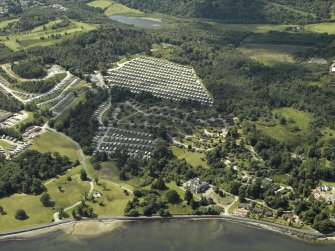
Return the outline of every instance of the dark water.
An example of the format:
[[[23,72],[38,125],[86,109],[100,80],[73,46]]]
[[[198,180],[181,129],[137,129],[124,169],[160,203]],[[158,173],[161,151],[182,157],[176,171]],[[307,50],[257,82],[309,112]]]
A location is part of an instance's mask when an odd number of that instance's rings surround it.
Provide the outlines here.
[[[133,25],[139,27],[154,27],[161,26],[162,24],[162,22],[151,20],[135,17],[131,17],[120,15],[113,15],[109,17],[109,18],[115,21],[116,21],[130,25]]]
[[[335,251],[335,243],[329,244],[313,244],[292,239],[288,237],[263,230],[258,229],[233,223],[228,223],[223,221],[207,220],[205,221],[176,221],[162,222],[158,221],[152,222],[129,222],[107,234],[92,238],[80,238],[72,236],[67,236],[63,234],[53,234],[35,239],[18,241],[8,241],[0,242],[0,250],[3,251],[107,251],[213,251],[239,251],[243,250],[252,251]]]

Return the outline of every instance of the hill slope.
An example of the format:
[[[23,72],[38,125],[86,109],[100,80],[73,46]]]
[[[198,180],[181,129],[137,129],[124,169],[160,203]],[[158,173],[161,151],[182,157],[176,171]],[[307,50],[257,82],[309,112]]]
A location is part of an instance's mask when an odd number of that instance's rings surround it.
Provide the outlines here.
[[[292,1],[288,0],[238,0],[116,0],[129,7],[146,11],[154,11],[179,16],[206,18],[216,19],[224,22],[233,23],[306,23],[318,21],[325,19],[330,18],[331,14],[331,7],[333,2],[330,0],[296,0]]]

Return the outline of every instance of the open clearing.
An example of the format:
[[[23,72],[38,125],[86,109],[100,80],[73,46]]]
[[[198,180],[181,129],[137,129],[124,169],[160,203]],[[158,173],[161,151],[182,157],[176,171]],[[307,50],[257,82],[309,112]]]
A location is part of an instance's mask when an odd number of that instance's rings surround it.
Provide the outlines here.
[[[293,25],[282,25],[262,24],[224,24],[212,21],[208,21],[207,23],[212,25],[216,28],[224,30],[228,30],[244,32],[264,33],[266,33],[272,31],[284,31],[286,27],[290,27]]]
[[[0,36],[0,42],[4,43],[8,47],[16,51],[33,47],[40,46],[50,46],[69,38],[73,38],[74,35],[93,30],[98,28],[98,25],[94,24],[89,24],[82,22],[78,22],[70,19],[70,23],[67,27],[55,29],[50,28],[57,23],[62,21],[57,19],[56,21],[52,21],[47,24],[43,26],[39,26],[30,31],[10,34],[9,36]],[[53,37],[56,35],[62,36],[59,38]],[[41,39],[42,36],[45,39]]]
[[[213,21],[207,21],[207,23],[212,25],[216,28],[224,30],[228,30],[244,32],[265,33],[267,33],[271,31],[285,31],[286,28],[291,27],[297,27],[300,25],[286,25],[264,24],[226,24],[220,23]],[[314,24],[304,25],[305,30],[318,33],[322,33],[335,34],[335,23],[318,23]]]
[[[309,49],[309,47],[304,47],[285,45],[258,44],[245,44],[239,47],[239,51],[250,58],[266,65],[271,66],[282,63],[294,63],[295,61],[292,54]]]
[[[206,161],[205,160],[205,154],[201,153],[192,152],[185,149],[175,148],[177,147],[172,147],[173,154],[179,159],[185,159],[187,163],[193,166],[194,167],[200,166],[200,165],[206,168],[208,168],[209,167]]]
[[[335,23],[316,23],[318,24],[314,24],[306,25],[305,28],[306,30],[319,33],[326,33],[334,35],[335,33]]]
[[[111,16],[117,14],[121,14],[126,15],[126,14],[130,15],[143,14],[143,12],[139,10],[129,8],[126,6],[115,2],[111,0],[98,0],[88,3],[89,6],[100,8],[104,10],[106,15],[109,16]]]
[[[61,154],[69,157],[71,161],[79,160],[78,159],[77,150],[73,143],[61,134],[53,132],[54,131],[48,131],[32,141],[32,145],[31,149],[37,150],[44,153],[47,152],[57,152]]]
[[[309,125],[312,118],[311,114],[297,110],[293,108],[282,108],[273,110],[273,115],[281,116],[285,118],[286,122],[285,124],[279,124],[277,121],[276,124],[267,124],[263,122],[259,122],[256,127],[261,130],[266,134],[271,137],[281,142],[286,144],[291,147],[294,148],[305,143],[307,139],[307,135],[309,130]]]

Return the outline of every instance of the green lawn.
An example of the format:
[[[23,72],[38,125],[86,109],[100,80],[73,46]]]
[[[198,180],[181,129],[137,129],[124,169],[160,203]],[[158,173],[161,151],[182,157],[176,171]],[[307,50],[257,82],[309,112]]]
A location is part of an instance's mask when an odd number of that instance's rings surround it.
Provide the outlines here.
[[[78,156],[76,147],[74,146],[72,142],[61,134],[52,131],[48,131],[37,138],[33,140],[31,149],[37,150],[41,152],[58,152],[62,155],[68,156],[72,162],[73,161],[78,160]]]
[[[0,215],[0,231],[5,231],[22,228],[24,227],[51,222],[53,216],[53,212],[52,208],[47,208],[42,206],[40,202],[40,196],[36,196],[23,194],[16,194],[9,197],[0,200],[0,206],[3,207],[7,214],[5,215]],[[29,218],[23,221],[17,220],[15,218],[15,213],[17,209],[21,209],[25,210]]]
[[[306,139],[308,132],[309,124],[312,118],[312,115],[305,112],[299,111],[293,108],[282,108],[273,110],[273,115],[278,114],[286,119],[286,124],[282,125],[277,122],[276,125],[267,125],[262,122],[257,123],[257,128],[261,130],[266,134],[271,137],[279,141],[284,143],[293,148],[297,147],[297,146],[306,142],[307,138]],[[295,131],[293,130],[296,126],[299,130]]]
[[[61,207],[65,208],[70,206],[74,204],[82,199],[85,192],[89,192],[90,186],[89,182],[85,182],[80,179],[80,172],[82,168],[81,166],[77,166],[77,167],[70,170],[64,175],[57,179],[53,179],[46,183],[46,187],[49,194],[50,194],[51,198],[55,203],[55,207],[57,208]],[[68,182],[67,177],[70,176],[72,180]],[[61,192],[58,187],[60,185],[62,188]]]
[[[209,167],[206,161],[201,158],[205,158],[205,154],[201,153],[192,152],[185,149],[175,148],[177,147],[173,147],[171,148],[175,156],[179,159],[185,159],[187,163],[193,166],[194,167],[196,167],[200,165],[206,168],[208,168]]]
[[[90,31],[98,28],[98,25],[94,24],[90,24],[82,22],[78,22],[73,20],[72,19],[69,26],[62,28],[54,29],[54,30],[50,27],[61,20],[55,20],[57,21],[52,21],[45,25],[46,29],[43,28],[43,26],[39,26],[28,32],[14,33],[7,36],[0,36],[0,42],[4,43],[8,47],[16,51],[33,47],[40,46],[48,46],[53,45],[66,39],[71,38],[75,35],[81,33]],[[55,34],[59,34],[62,36],[60,39],[48,37]],[[40,38],[42,37],[46,38],[43,40]]]
[[[306,47],[293,46],[285,45],[281,45],[259,44],[244,44],[238,48],[240,52],[254,60],[258,61],[266,65],[271,66],[282,63],[294,63],[295,61],[292,54],[309,49]]]

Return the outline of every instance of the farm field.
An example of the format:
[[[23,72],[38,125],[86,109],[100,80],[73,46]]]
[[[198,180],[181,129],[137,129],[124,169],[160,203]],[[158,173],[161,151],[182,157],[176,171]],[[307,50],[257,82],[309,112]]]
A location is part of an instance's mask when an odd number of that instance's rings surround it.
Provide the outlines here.
[[[98,28],[98,25],[94,24],[88,24],[83,22],[79,22],[72,20],[68,26],[64,28],[52,29],[50,27],[56,23],[61,22],[61,20],[55,20],[57,21],[52,21],[45,25],[46,30],[44,30],[43,26],[39,26],[28,32],[14,33],[7,36],[0,36],[0,43],[4,43],[8,47],[13,50],[16,51],[33,47],[40,46],[48,46],[53,45],[66,39],[71,38],[75,35],[81,33],[90,31]],[[62,35],[58,40],[55,35]],[[45,39],[41,39],[42,36]]]
[[[301,144],[306,143],[309,125],[310,121],[311,123],[312,116],[305,112],[299,111],[293,108],[282,108],[273,110],[273,116],[278,116],[283,118],[287,121],[283,124],[277,122],[273,123],[273,121],[267,124],[263,122],[257,122],[257,128],[263,131],[267,135],[281,142],[286,144],[291,147],[294,148]]]
[[[244,44],[239,47],[239,51],[250,58],[266,65],[271,66],[282,63],[294,63],[295,61],[293,55],[298,52],[306,50],[310,47],[304,47],[285,45],[258,44]]]
[[[203,153],[198,153],[189,151],[185,149],[175,148],[177,147],[172,147],[173,154],[179,159],[185,159],[187,163],[193,166],[194,167],[200,166],[200,165],[206,168],[208,168],[209,167],[206,161],[205,160],[205,154]]]
[[[39,137],[33,140],[31,149],[37,150],[41,152],[57,152],[61,154],[69,157],[71,161],[75,161],[78,160],[77,150],[73,143],[66,138],[62,134],[51,131],[47,131],[47,132],[43,134]]]

